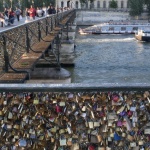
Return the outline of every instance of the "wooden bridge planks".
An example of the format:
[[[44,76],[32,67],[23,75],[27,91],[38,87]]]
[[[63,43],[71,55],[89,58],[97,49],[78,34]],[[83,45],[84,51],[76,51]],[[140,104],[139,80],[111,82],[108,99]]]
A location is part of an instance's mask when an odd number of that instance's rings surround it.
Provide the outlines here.
[[[27,53],[23,54],[20,58],[20,59],[16,61],[16,62],[12,64],[12,67],[17,70],[22,70],[30,72],[35,66],[37,62],[42,56],[48,48],[50,45],[54,40],[58,34],[59,34],[63,27],[54,27],[53,31],[52,31],[45,37],[41,41],[36,44],[32,46],[32,49],[36,52],[31,51],[31,49],[29,53]],[[0,83],[24,83],[28,76],[28,74],[26,73],[8,72],[3,74],[0,77]],[[65,26],[72,15],[71,13],[69,16],[68,16],[64,19],[61,22],[62,25]]]

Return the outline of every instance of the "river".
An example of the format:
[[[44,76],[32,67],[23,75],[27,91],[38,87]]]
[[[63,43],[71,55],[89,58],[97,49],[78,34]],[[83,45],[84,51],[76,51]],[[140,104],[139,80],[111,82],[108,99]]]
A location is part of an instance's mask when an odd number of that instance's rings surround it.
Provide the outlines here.
[[[75,62],[75,66],[72,68],[67,68],[71,71],[72,77],[72,83],[128,83],[150,83],[150,43],[142,42],[137,41],[134,37],[134,35],[79,35],[77,32],[76,39],[76,47],[75,51],[76,55]]]

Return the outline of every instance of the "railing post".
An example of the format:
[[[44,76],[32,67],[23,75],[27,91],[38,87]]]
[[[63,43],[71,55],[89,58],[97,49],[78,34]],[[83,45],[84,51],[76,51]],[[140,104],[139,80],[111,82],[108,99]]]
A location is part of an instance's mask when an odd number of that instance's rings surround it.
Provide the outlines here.
[[[55,15],[55,28],[57,24],[57,15]]]
[[[53,29],[53,20],[51,16],[51,32]]]
[[[66,40],[69,40],[69,35],[68,34],[69,26],[67,21],[67,36]]]
[[[28,27],[26,25],[26,52],[29,53],[30,45],[29,35],[28,31]]]
[[[59,70],[60,68],[60,44],[59,33],[56,38],[56,43],[57,55],[58,57],[57,58],[59,66]]]
[[[41,39],[41,33],[40,26],[40,22],[38,22],[38,39],[39,43]]]
[[[48,22],[46,18],[46,35],[48,35]]]
[[[8,72],[9,60],[9,58],[6,45],[6,38],[3,34],[2,38],[3,36],[3,45],[4,57],[5,65],[5,69],[4,67],[5,72]]]
[[[58,62],[60,62],[60,52],[59,47],[60,49],[60,44],[59,35],[57,35],[57,39],[58,45],[57,43],[58,55]]]

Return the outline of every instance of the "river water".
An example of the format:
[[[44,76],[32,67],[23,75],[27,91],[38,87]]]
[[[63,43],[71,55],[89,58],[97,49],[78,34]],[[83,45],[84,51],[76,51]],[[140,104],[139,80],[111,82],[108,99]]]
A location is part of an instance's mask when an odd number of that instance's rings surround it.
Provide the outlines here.
[[[75,67],[69,69],[72,75],[72,83],[150,83],[150,43],[142,42],[137,41],[134,37],[134,35],[79,35],[77,32],[76,39],[76,44],[77,46],[75,50],[76,55],[75,62]]]

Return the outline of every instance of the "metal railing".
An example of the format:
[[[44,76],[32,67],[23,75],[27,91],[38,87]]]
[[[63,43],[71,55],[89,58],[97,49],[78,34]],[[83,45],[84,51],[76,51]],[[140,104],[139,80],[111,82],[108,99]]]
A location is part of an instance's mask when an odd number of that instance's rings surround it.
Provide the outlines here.
[[[150,85],[145,83],[145,84],[115,84],[104,83],[106,84],[8,84],[0,84],[0,102],[1,108],[0,113],[0,117],[2,124],[0,128],[0,138],[3,139],[0,145],[2,149],[6,147],[10,149],[14,146],[21,148],[32,149],[36,146],[41,149],[49,150],[49,146],[53,149],[70,149],[75,145],[79,147],[83,150],[87,149],[91,147],[104,149],[106,148],[118,150],[129,150],[136,146],[148,149],[150,148],[149,136],[150,114],[149,110],[150,104]],[[13,138],[14,139],[8,137],[14,130],[17,135],[17,139]],[[68,142],[71,137],[72,144],[68,146]],[[84,134],[84,138],[80,138],[82,134]],[[61,140],[65,140],[63,144]]]
[[[7,72],[11,64],[12,64],[21,57],[24,53],[28,53],[30,51],[36,51],[31,47],[33,46],[38,42],[43,40],[43,38],[47,36],[56,26],[59,26],[59,23],[66,17],[71,13],[76,11],[74,10],[70,10],[64,12],[48,16],[49,17],[43,17],[41,18],[28,23],[23,24],[16,27],[13,27],[10,29],[0,32],[0,73]]]

